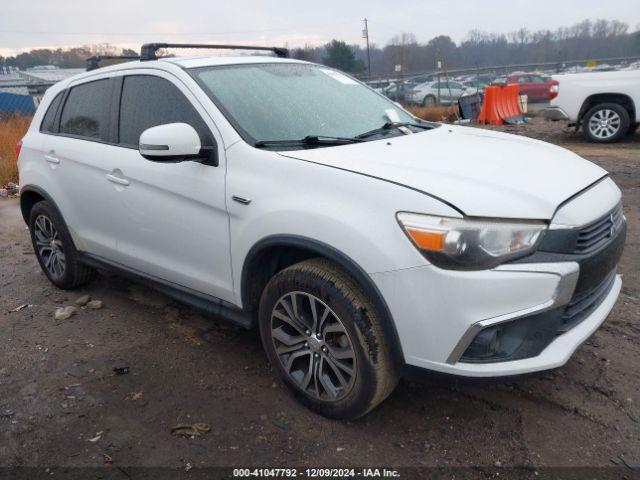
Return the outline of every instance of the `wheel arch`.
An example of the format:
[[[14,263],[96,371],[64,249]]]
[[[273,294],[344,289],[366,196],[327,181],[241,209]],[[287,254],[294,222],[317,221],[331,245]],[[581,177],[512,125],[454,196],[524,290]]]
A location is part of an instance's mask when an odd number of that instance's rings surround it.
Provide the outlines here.
[[[381,316],[385,335],[389,338],[394,361],[398,366],[404,363],[404,359],[398,334],[390,311],[381,293],[369,275],[350,257],[339,250],[321,241],[297,235],[274,235],[265,238],[256,243],[250,250],[246,257],[242,268],[241,279],[241,298],[243,308],[256,323],[258,305],[263,291],[269,281],[275,274],[291,265],[310,258],[322,257],[332,261],[342,268],[354,278],[371,300]]]
[[[629,95],[620,93],[598,93],[587,97],[582,104],[578,117],[578,122],[581,123],[586,113],[593,107],[601,103],[616,103],[621,105],[629,114],[630,122],[633,123],[637,122],[636,115],[636,108],[633,100]]]
[[[64,218],[61,213],[56,203],[44,189],[34,185],[25,185],[20,190],[20,204],[21,212],[24,222],[29,226],[29,218],[31,210],[35,204],[43,200],[49,202],[61,218]]]

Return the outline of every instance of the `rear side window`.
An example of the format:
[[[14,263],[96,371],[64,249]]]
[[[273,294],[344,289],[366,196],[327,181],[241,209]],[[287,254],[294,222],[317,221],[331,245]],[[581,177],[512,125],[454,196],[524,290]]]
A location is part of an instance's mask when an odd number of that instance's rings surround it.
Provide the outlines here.
[[[40,131],[50,133],[56,133],[55,125],[56,115],[61,102],[63,97],[64,92],[58,93],[50,104],[43,118],[41,125]]]
[[[98,140],[107,141],[111,95],[110,81],[105,79],[84,84],[71,88],[63,109],[60,122],[60,133]]]
[[[178,88],[169,81],[159,77],[147,75],[132,75],[124,78],[120,111],[119,134],[119,143],[126,146],[138,147],[139,137],[144,130],[158,125],[181,122],[191,125],[198,132],[202,146],[212,146],[212,137],[208,128],[198,113],[190,102]]]

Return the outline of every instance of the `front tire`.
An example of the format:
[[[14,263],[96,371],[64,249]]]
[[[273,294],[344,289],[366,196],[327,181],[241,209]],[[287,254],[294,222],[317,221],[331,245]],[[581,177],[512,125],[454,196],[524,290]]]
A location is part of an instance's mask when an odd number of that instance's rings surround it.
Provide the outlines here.
[[[68,230],[63,220],[48,201],[40,201],[31,208],[29,220],[29,230],[35,254],[42,269],[49,280],[57,287],[63,289],[75,289],[90,281],[95,276],[95,271],[79,262],[78,255]]]
[[[630,121],[629,114],[624,107],[616,103],[602,103],[591,108],[585,115],[582,122],[582,128],[585,138],[590,141],[600,143],[609,143],[616,142],[628,132]]]
[[[326,417],[340,419],[353,419],[366,414],[386,398],[396,386],[398,377],[392,358],[388,342],[383,332],[380,317],[356,281],[334,263],[324,259],[311,259],[291,266],[276,274],[267,285],[262,295],[259,310],[259,319],[261,338],[269,360],[281,379],[300,401],[310,409]]]

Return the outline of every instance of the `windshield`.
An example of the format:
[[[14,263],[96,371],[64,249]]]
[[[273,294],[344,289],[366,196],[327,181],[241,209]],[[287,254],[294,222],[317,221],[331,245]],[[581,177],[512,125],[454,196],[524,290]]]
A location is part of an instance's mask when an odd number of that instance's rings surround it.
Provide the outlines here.
[[[254,145],[259,142],[298,139],[311,136],[324,137],[353,137],[380,127],[389,122],[413,122],[417,120],[390,101],[346,75],[335,70],[316,65],[289,63],[259,64],[220,66],[191,69],[191,74],[247,142]]]

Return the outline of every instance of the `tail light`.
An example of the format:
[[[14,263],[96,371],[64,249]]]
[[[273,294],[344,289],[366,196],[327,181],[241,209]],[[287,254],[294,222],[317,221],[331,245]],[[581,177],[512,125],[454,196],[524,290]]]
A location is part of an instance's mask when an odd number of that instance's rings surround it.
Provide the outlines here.
[[[559,92],[559,82],[556,80],[552,80],[550,87],[549,94],[550,99],[552,99],[556,98]]]
[[[21,149],[23,143],[22,140],[19,140],[15,146],[15,150],[16,160],[18,160]]]

